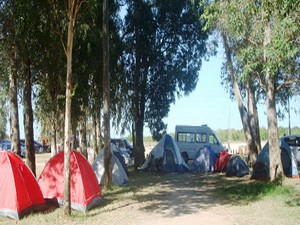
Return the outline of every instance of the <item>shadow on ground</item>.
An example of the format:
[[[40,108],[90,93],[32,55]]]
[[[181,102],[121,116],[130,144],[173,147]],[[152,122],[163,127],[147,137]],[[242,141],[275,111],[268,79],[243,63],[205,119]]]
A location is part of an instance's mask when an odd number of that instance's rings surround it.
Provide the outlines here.
[[[248,176],[241,178],[229,178],[222,174],[211,173],[207,174],[193,174],[189,173],[181,174],[161,174],[138,172],[132,172],[130,175],[130,181],[126,187],[118,188],[105,194],[105,205],[109,205],[115,202],[123,202],[120,199],[124,198],[123,204],[117,204],[109,210],[115,210],[121,207],[125,207],[131,204],[139,203],[141,211],[156,213],[167,217],[171,217],[195,213],[197,211],[202,208],[204,209],[220,205],[246,205],[252,202],[257,201],[265,196],[278,190],[278,184],[272,183],[258,182],[251,181]],[[283,187],[280,193],[289,194],[291,189]],[[289,205],[298,205],[294,201]]]

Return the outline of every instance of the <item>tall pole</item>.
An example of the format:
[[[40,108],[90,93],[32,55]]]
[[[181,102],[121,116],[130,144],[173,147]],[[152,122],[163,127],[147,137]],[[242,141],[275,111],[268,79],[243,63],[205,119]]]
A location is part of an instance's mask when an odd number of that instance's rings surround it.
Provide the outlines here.
[[[288,98],[288,119],[289,123],[288,128],[288,134],[291,135],[291,129],[290,116],[290,98]]]

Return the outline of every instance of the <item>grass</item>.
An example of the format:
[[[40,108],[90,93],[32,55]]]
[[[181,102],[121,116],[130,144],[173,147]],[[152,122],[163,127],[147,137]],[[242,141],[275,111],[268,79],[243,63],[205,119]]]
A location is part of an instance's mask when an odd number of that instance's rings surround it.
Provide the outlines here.
[[[259,203],[264,207],[265,201],[268,205],[271,198],[275,205],[282,205],[286,211],[286,208],[296,208],[300,206],[300,189],[294,188],[299,186],[299,181],[287,179],[289,183],[283,182],[282,186],[277,183],[250,181],[249,177],[239,178],[229,178],[222,174],[164,174],[137,172],[130,170],[129,177],[129,182],[126,186],[120,187],[112,185],[110,189],[103,191],[104,198],[102,204],[98,207],[90,210],[86,215],[72,210],[72,217],[65,217],[62,209],[57,208],[46,212],[30,214],[19,222],[9,219],[0,217],[0,224],[9,224],[13,223],[28,224],[34,225],[35,224],[98,224],[102,223],[103,215],[118,215],[120,211],[128,210],[137,206],[138,210],[144,213],[150,213],[157,214],[162,209],[169,209],[170,215],[187,214],[192,214],[200,207],[208,210],[213,208],[217,205],[225,206],[226,208],[237,207],[246,207],[252,203]],[[178,202],[173,201],[178,198]]]
[[[224,200],[225,199],[234,203],[235,204],[247,204],[251,202],[260,200],[266,197],[272,197],[280,195],[291,196],[295,195],[297,192],[293,187],[289,186],[281,185],[275,182],[250,181],[238,182],[232,182],[228,181],[217,190],[216,195],[219,198]]]

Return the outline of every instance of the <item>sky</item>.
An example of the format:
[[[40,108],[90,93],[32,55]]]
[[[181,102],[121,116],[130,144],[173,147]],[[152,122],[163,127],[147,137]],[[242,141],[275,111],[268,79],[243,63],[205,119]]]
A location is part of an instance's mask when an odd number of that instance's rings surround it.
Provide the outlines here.
[[[223,60],[223,54],[222,49],[219,48],[216,56],[210,58],[209,61],[203,61],[202,68],[199,72],[199,78],[196,89],[189,95],[176,100],[176,103],[171,105],[170,111],[168,116],[164,121],[168,124],[167,133],[175,133],[175,125],[201,125],[206,124],[214,130],[231,128],[238,129],[242,129],[242,125],[237,105],[235,99],[234,101],[230,100],[229,94],[221,84],[221,68]],[[264,104],[259,104],[258,108],[260,127],[267,127],[266,108]],[[295,114],[294,110],[291,110],[291,127],[296,126],[300,126],[300,116]],[[295,107],[300,105],[300,99],[299,97],[290,101],[291,109]],[[278,120],[278,126],[288,127],[288,116],[285,117],[287,118],[283,121]],[[145,134],[147,134],[147,128]]]

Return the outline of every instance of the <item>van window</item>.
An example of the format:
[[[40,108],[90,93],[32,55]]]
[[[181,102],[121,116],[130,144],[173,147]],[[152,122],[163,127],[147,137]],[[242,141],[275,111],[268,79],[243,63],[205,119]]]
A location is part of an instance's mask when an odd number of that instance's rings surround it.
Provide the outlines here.
[[[178,133],[177,134],[177,141],[179,142],[183,142],[194,143],[194,133],[180,132]]]
[[[207,137],[206,133],[196,133],[196,143],[206,143],[207,141]]]
[[[212,144],[219,144],[217,138],[216,139],[215,135],[211,134],[209,136],[209,143]]]

